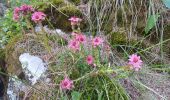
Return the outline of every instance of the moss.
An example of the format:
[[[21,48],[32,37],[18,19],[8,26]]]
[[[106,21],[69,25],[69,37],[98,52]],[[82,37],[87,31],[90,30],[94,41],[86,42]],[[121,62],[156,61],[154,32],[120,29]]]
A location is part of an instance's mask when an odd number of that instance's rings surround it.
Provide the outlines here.
[[[112,32],[111,31],[109,40],[112,45],[116,45],[119,44],[119,45],[127,43],[126,42],[126,37],[124,33],[116,32]]]
[[[63,4],[64,4],[64,0],[52,0],[52,2],[55,6],[59,6]]]
[[[2,71],[4,69],[5,65],[5,54],[4,49],[0,49],[0,71]]]
[[[81,0],[69,0],[72,2],[77,5],[80,4]]]
[[[20,65],[19,61],[18,57],[19,59],[19,54],[23,51],[21,50],[17,50],[16,52],[15,47],[16,43],[22,39],[21,35],[19,35],[14,37],[13,37],[6,46],[5,49],[6,62],[8,67],[7,68],[8,73],[16,75],[19,75],[21,71],[22,70]]]
[[[77,7],[73,5],[69,4],[65,6],[59,8],[58,10],[64,13],[69,16],[70,15],[75,15],[79,16],[82,15],[79,9],[77,9]]]
[[[164,40],[166,40],[170,38],[170,25],[167,25],[164,29],[164,33],[167,33],[165,34],[164,35]],[[163,49],[166,53],[170,54],[170,42],[169,41],[165,43],[164,44],[164,48]]]
[[[110,35],[109,39],[109,43],[114,47],[118,50],[116,51],[122,52],[126,52],[123,50],[127,50],[125,51],[131,54],[132,53],[133,53],[137,52],[140,48],[141,49],[148,47],[146,46],[148,45],[143,42],[139,42],[139,41],[134,39],[128,40],[126,38],[126,33],[116,32],[112,32],[108,35]]]
[[[4,60],[5,58],[5,54],[4,49],[0,49],[0,60]]]
[[[60,6],[64,5],[65,4],[64,0],[52,0],[47,3],[48,2],[41,2],[35,5],[36,7],[37,5],[37,9],[40,11],[44,11],[49,8],[51,9],[51,6],[54,6],[57,8]],[[52,4],[53,5],[51,5],[51,4]]]

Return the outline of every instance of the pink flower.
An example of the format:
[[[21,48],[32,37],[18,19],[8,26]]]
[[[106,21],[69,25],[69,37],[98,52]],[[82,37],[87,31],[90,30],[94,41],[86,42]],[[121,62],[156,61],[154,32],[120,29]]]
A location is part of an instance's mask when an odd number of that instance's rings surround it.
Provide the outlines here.
[[[30,12],[33,12],[35,10],[31,7],[33,6],[27,5],[22,5],[21,7],[17,7],[14,9],[13,16],[13,20],[14,20],[18,21],[20,16],[20,14],[21,12],[23,16],[24,15]]]
[[[86,62],[90,65],[93,64],[93,60],[94,60],[92,55],[88,55],[86,58]]]
[[[19,19],[19,15],[18,14],[14,14],[13,16],[13,20],[18,21]]]
[[[60,88],[64,90],[70,90],[74,87],[73,83],[72,79],[71,81],[68,77],[65,77],[64,80],[63,79],[60,83]]]
[[[92,42],[92,43],[94,47],[98,46],[103,43],[103,39],[99,37],[95,37]]]
[[[69,43],[68,47],[71,49],[76,50],[74,51],[80,50],[80,45],[79,41],[75,40],[71,40]]]
[[[18,7],[16,7],[13,12],[13,20],[18,21],[19,19],[20,8]]]
[[[142,59],[141,61],[140,56],[135,55],[137,54],[131,54],[133,55],[129,56],[129,63],[128,64],[132,66],[132,67],[135,71],[139,71],[139,68],[140,70],[142,63]]]
[[[71,21],[71,25],[78,25],[82,20],[82,19],[75,16],[72,17],[68,20]]]
[[[82,34],[77,34],[76,36],[76,40],[77,40],[81,43],[85,43],[86,39],[86,36]]]
[[[40,22],[44,20],[45,20],[46,15],[42,12],[34,12],[32,15],[32,20],[36,23]]]
[[[27,5],[25,4],[21,6],[20,9],[24,14],[29,12],[33,12],[34,10],[32,6],[31,5]]]
[[[20,8],[18,7],[17,6],[14,10],[14,14],[19,14],[20,12]]]

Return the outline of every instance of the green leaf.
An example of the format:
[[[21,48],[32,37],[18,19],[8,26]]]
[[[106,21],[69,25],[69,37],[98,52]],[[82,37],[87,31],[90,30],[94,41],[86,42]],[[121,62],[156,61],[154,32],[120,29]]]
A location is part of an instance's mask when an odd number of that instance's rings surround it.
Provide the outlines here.
[[[81,96],[81,93],[74,91],[70,94],[72,95],[72,100],[80,100]]]
[[[164,3],[166,7],[170,8],[170,0],[163,0],[163,4]]]
[[[98,93],[98,100],[102,100],[103,92],[103,91],[99,92]]]
[[[157,21],[160,16],[159,14],[153,14],[155,15],[150,15],[148,18],[147,23],[145,29],[145,34],[147,34],[150,30],[151,29],[154,27]]]
[[[62,100],[68,100],[66,96],[65,96],[60,99]]]

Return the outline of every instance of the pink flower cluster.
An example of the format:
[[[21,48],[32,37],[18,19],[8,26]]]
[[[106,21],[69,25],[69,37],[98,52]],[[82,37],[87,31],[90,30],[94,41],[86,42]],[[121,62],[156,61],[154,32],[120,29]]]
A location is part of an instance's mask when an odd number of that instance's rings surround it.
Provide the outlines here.
[[[81,44],[83,44],[83,46],[88,48],[88,46],[96,48],[97,47],[103,44],[104,41],[103,38],[99,37],[94,37],[93,39],[86,37],[87,36],[82,34],[82,33],[71,32],[73,33],[71,34],[73,38],[69,41],[68,46],[71,50],[77,51],[81,50],[80,49]],[[86,63],[89,65],[91,65],[95,67],[96,65],[94,62],[94,57],[92,55],[88,55],[86,58]],[[82,20],[82,19],[74,16],[69,19],[71,21],[71,25],[79,25],[79,24]]]
[[[21,13],[22,15],[26,15],[26,14],[34,12],[32,15],[31,20],[32,18],[32,22],[33,21],[36,23],[40,22],[44,20],[45,20],[46,15],[42,12],[37,11],[36,13],[32,6],[28,5],[24,5],[26,4],[23,5],[19,7],[17,7],[14,9],[13,16],[13,20],[18,21],[20,17]]]
[[[45,20],[46,15],[42,12],[34,12],[32,15],[32,21],[34,21],[36,23],[41,22],[41,21]]]
[[[70,40],[69,43],[68,47],[73,50],[76,51],[80,50],[80,45],[79,41],[78,41],[74,39],[72,40]]]
[[[81,33],[78,33],[72,32],[73,39],[69,41],[69,43],[68,47],[74,50],[80,50],[80,45],[82,42],[82,44],[86,43],[87,39],[87,37]],[[104,41],[101,37],[97,37],[93,38],[91,42],[94,48],[95,47],[100,46]]]
[[[20,14],[25,15],[29,13],[34,11],[33,7],[29,5],[25,5],[25,4],[19,7],[17,7],[14,9],[13,16],[13,20],[18,21],[20,17]]]
[[[73,83],[72,79],[71,81],[68,77],[65,77],[64,80],[63,79],[60,83],[60,88],[64,90],[70,90],[74,87]]]
[[[82,20],[82,19],[75,16],[72,17],[68,20],[70,21],[72,26],[80,24],[80,23]]]
[[[139,58],[141,57],[135,54],[133,54],[129,56],[129,63],[128,64],[132,66],[130,67],[136,71],[140,71],[138,70],[141,69],[142,64],[142,60]]]
[[[80,50],[80,45],[85,43],[86,41],[86,36],[81,33],[77,33],[73,32],[72,34],[74,38],[73,39],[69,41],[69,43],[68,47],[73,50],[76,51]]]
[[[81,33],[78,33],[72,32],[73,39],[69,41],[68,47],[73,50],[75,51],[79,51],[80,49],[80,45],[82,44],[86,44],[87,40],[87,37]],[[96,47],[101,45],[104,41],[101,37],[97,37],[93,38],[90,42],[91,42],[90,45],[91,43],[93,47]],[[86,61],[88,65],[93,65],[94,63],[93,64],[94,60],[94,59],[92,55],[88,55],[86,58]]]
[[[30,12],[34,12],[34,10],[32,6],[30,5],[24,5],[26,4],[22,5],[20,8],[20,11],[25,14],[29,13]]]

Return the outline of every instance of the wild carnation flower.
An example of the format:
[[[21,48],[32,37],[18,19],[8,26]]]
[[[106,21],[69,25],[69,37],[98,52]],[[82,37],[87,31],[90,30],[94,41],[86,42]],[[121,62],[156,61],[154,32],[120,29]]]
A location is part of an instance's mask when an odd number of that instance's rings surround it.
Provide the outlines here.
[[[17,7],[14,9],[13,16],[13,20],[14,20],[18,21],[20,16],[19,16],[21,12],[23,15],[24,15],[30,12],[33,12],[34,10],[32,6],[28,5],[22,5],[21,7]]]
[[[77,40],[81,43],[85,43],[86,39],[86,36],[82,34],[77,34],[76,36],[76,40]]]
[[[94,59],[92,55],[88,55],[86,58],[86,62],[90,65],[94,63],[93,62]]]
[[[129,56],[129,63],[128,64],[132,66],[132,67],[135,71],[139,71],[139,68],[140,70],[142,63],[142,59],[141,61],[140,56],[135,55],[137,54],[131,54],[133,55]]]
[[[29,12],[33,12],[34,10],[32,6],[31,5],[27,5],[25,4],[20,7],[20,11],[21,11],[25,14]]]
[[[13,15],[13,20],[18,21],[19,19],[20,8],[18,7],[17,6],[14,10]]]
[[[64,80],[63,79],[60,83],[60,88],[64,90],[70,90],[74,87],[73,83],[72,79],[71,81],[68,77],[65,77]]]
[[[71,49],[76,50],[74,51],[80,50],[80,45],[79,41],[75,40],[71,40],[69,43],[68,47]]]
[[[71,21],[71,25],[78,25],[82,20],[82,19],[75,16],[72,17],[68,20]]]
[[[103,43],[103,39],[99,37],[95,37],[92,42],[93,46],[95,47],[101,45]]]
[[[32,20],[36,23],[40,22],[44,20],[45,20],[46,15],[42,12],[34,12],[32,15]]]

